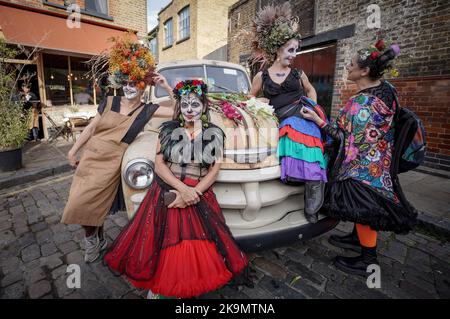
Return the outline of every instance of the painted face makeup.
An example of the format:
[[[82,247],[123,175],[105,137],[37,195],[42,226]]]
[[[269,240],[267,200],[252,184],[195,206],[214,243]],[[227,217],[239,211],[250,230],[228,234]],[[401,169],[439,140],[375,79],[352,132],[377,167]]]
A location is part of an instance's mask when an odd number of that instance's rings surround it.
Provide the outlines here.
[[[203,104],[199,98],[194,94],[190,93],[190,94],[181,96],[180,104],[181,112],[186,122],[194,122],[198,120],[200,120],[202,113],[203,108]]]
[[[124,95],[126,99],[134,99],[138,94],[139,93],[135,83],[130,83],[127,83],[123,88]]]
[[[290,40],[285,46],[281,48],[279,52],[278,57],[280,59],[280,63],[284,66],[289,66],[292,62],[296,56],[296,54],[298,47],[298,41],[294,40]]]

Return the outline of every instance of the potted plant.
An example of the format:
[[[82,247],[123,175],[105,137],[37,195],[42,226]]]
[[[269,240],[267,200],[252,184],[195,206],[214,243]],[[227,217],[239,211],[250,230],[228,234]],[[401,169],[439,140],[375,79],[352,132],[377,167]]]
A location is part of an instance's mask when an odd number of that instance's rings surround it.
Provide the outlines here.
[[[23,110],[22,104],[17,98],[16,86],[18,74],[18,70],[7,61],[10,59],[14,59],[17,55],[19,51],[8,46],[3,39],[0,39],[0,172],[9,171],[18,169],[22,167],[22,147],[25,142],[28,135],[28,123],[30,116],[30,112]]]

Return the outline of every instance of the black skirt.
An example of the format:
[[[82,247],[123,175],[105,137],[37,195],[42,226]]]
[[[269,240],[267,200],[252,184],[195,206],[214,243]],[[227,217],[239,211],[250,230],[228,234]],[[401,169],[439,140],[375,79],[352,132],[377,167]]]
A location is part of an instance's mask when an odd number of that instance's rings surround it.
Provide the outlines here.
[[[416,222],[417,215],[417,211],[407,202],[402,192],[399,197],[401,202],[397,203],[383,196],[375,190],[359,181],[351,179],[327,183],[324,203],[321,210],[323,214],[340,220],[353,222],[368,225],[374,230],[379,231],[391,231],[404,234],[412,230]]]

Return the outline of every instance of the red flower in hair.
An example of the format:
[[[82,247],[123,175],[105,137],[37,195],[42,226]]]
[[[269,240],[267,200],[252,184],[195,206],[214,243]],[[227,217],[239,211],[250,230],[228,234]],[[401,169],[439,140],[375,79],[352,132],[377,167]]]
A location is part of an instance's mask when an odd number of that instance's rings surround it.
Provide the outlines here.
[[[383,40],[378,40],[375,45],[375,46],[379,51],[383,51],[385,48],[385,44]]]
[[[379,51],[375,51],[371,53],[370,58],[371,60],[375,60],[380,54],[380,53]]]
[[[192,85],[197,86],[197,85],[201,85],[201,81],[197,80],[193,80],[192,83]]]
[[[183,86],[183,82],[179,82],[176,86],[175,88],[178,90],[179,89]]]

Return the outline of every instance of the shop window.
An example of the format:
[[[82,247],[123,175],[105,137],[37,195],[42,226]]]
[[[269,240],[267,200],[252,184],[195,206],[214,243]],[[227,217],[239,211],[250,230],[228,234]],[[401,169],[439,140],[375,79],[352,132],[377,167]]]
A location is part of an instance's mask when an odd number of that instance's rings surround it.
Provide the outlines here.
[[[48,106],[69,105],[71,104],[70,87],[70,77],[68,60],[67,56],[44,54],[43,58],[44,64],[44,73],[46,97],[47,98],[46,105]]]
[[[88,75],[89,67],[86,63],[87,59],[75,57],[70,57],[71,69],[71,76],[72,86],[73,100],[74,104],[79,105],[94,104],[94,91],[93,82],[92,78]],[[95,95],[100,94],[100,91],[97,91]],[[98,86],[95,87],[98,88]]]

